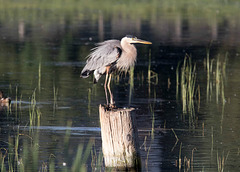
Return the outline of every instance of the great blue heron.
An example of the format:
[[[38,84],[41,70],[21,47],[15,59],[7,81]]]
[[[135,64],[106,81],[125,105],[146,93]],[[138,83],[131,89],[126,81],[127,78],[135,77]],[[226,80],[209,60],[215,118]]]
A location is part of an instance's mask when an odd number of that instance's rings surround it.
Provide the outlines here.
[[[111,75],[113,71],[126,71],[132,66],[135,64],[137,56],[137,51],[134,45],[132,45],[136,43],[145,44],[152,44],[151,42],[142,40],[130,35],[127,35],[120,40],[122,41],[116,40],[108,40],[97,44],[97,47],[93,48],[92,51],[87,57],[88,58],[86,64],[81,73],[81,77],[86,78],[92,73],[94,74],[94,83],[98,82],[99,78],[104,74],[106,74],[105,82],[104,86],[107,104],[108,106],[109,104],[107,91],[107,87],[110,94],[110,106],[114,106],[113,96],[110,89]]]

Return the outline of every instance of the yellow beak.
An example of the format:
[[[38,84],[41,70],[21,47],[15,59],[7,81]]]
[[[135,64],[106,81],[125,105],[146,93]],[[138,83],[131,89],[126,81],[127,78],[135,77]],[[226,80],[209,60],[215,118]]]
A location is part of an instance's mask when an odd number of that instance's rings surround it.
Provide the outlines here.
[[[146,44],[152,44],[152,42],[147,41],[139,39],[135,39],[131,41],[131,43],[135,43]]]

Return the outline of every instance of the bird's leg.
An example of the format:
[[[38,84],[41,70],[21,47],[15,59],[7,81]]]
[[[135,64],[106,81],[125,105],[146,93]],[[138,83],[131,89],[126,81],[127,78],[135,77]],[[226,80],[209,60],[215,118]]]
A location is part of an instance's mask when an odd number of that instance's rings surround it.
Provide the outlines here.
[[[108,81],[108,85],[107,85],[110,95],[110,105],[111,107],[115,107],[115,103],[113,99],[113,95],[111,91],[110,85],[111,79],[112,74],[110,74]]]
[[[108,72],[106,72],[106,75],[104,87],[106,99],[107,105],[109,105],[108,97],[107,90],[107,86],[108,76]]]

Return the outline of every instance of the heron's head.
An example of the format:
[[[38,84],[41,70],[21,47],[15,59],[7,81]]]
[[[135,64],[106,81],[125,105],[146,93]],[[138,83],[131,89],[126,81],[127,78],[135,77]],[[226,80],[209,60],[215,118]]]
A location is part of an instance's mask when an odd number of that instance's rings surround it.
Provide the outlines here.
[[[153,44],[151,42],[139,39],[137,37],[130,35],[125,36],[123,39],[122,37],[122,41],[125,41],[131,44]]]

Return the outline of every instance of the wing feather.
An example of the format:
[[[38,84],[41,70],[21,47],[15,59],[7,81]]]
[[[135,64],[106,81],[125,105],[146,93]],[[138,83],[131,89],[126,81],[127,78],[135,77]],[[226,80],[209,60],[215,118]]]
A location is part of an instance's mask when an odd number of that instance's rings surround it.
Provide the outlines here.
[[[121,49],[120,41],[118,40],[109,40],[97,44],[97,47],[96,47],[92,49],[90,54],[86,57],[88,58],[86,62],[86,64],[81,73],[81,77],[87,78],[93,71],[97,70],[99,74],[103,74],[105,71],[105,67],[115,63],[118,58],[120,51],[119,53],[119,49]]]

